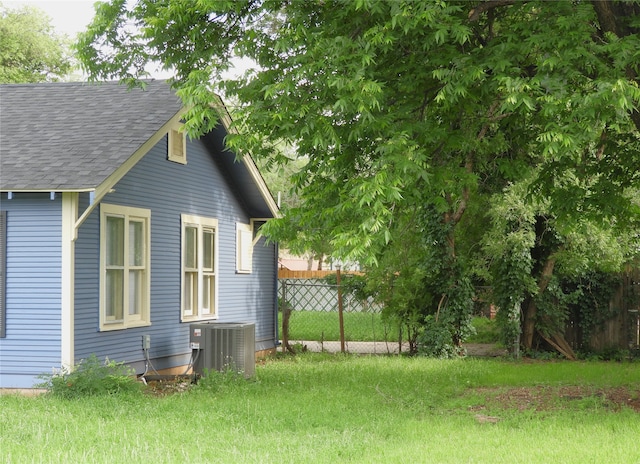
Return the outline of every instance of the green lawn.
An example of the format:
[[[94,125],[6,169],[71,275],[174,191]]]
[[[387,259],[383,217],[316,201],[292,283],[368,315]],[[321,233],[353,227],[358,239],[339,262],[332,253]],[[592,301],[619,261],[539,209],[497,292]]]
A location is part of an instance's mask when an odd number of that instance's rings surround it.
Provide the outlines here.
[[[257,366],[255,379],[248,381],[218,374],[185,393],[162,396],[129,394],[65,400],[47,396],[34,397],[0,396],[0,460],[5,463],[165,463],[182,462],[205,463],[379,463],[404,462],[455,463],[640,463],[640,413],[628,406],[612,402],[609,392],[625,393],[620,397],[629,404],[640,404],[640,363],[568,362],[514,362],[478,359],[437,360],[423,358],[348,356],[311,353],[294,357],[282,357]]]
[[[301,311],[297,310],[292,312],[289,326],[290,330],[289,339],[293,340],[336,341],[340,340],[338,311]],[[383,322],[381,313],[353,312],[344,312],[343,316],[345,336],[346,341],[381,341],[398,342],[398,329],[395,325]],[[499,338],[499,334],[496,322],[485,317],[474,317],[473,324],[477,333],[469,338],[468,343],[496,343]],[[280,314],[280,334],[282,334],[282,314]]]
[[[290,317],[289,330],[290,328],[289,340],[340,341],[339,316],[337,311],[306,311],[293,311]],[[381,313],[353,312],[344,312],[343,317],[345,337],[346,341],[398,341],[398,330],[390,325],[383,323]],[[282,324],[281,319],[282,315],[280,312],[280,334],[282,334]]]
[[[471,336],[465,341],[469,343],[487,343],[491,344],[496,343],[500,340],[500,333],[496,320],[481,316],[477,316],[472,318],[472,324],[476,333]]]

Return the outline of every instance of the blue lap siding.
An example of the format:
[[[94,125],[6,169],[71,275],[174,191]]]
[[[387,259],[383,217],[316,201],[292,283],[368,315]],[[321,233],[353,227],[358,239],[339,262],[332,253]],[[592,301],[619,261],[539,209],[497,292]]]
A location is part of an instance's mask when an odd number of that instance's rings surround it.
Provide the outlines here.
[[[99,206],[80,228],[76,245],[75,316],[75,359],[79,360],[93,354],[131,363],[139,370],[143,367],[142,334],[151,334],[150,356],[156,370],[186,364],[189,359],[189,323],[180,323],[181,237],[181,213],[216,218],[218,222],[218,312],[220,321],[246,321],[256,323],[256,350],[275,347],[275,309],[274,287],[277,257],[274,244],[265,245],[262,238],[254,249],[253,274],[236,274],[236,222],[249,223],[250,218],[240,199],[239,190],[242,186],[232,185],[221,170],[210,145],[199,140],[187,141],[187,165],[167,161],[166,136],[140,160],[114,187],[114,192],[105,196],[102,203],[151,209],[151,326],[103,332],[99,332]]]
[[[61,365],[61,224],[61,203],[60,196],[51,201],[48,193],[20,193],[10,200],[4,192],[0,198],[0,209],[7,211],[6,260],[6,337],[0,339],[0,387],[28,388],[38,381],[37,374],[50,372]]]

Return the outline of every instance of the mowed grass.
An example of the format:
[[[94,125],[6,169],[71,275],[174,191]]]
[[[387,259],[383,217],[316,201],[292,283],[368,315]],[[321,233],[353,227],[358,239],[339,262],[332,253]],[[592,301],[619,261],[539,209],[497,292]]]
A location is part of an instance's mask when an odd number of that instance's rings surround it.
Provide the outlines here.
[[[315,311],[297,310],[292,312],[289,323],[289,340],[340,341],[340,334],[339,315],[337,311]],[[381,313],[359,312],[343,312],[343,318],[345,338],[348,341],[398,341],[398,330],[396,326],[383,322]],[[280,313],[280,334],[282,334],[282,313]]]
[[[339,316],[337,311],[316,311],[296,310],[290,315],[289,330],[289,340],[340,341]],[[381,313],[365,312],[344,312],[343,317],[345,337],[346,341],[360,341],[364,342],[377,341],[397,342],[399,331],[397,325],[383,320]],[[474,317],[472,322],[476,332],[466,341],[470,343],[483,343],[496,344],[499,339],[499,330],[495,320],[491,320],[485,317]],[[282,313],[279,314],[280,324],[279,333],[282,334]]]
[[[640,413],[628,407],[611,407],[599,392],[603,388],[625,388],[631,397],[640,395],[640,365],[636,363],[522,362],[476,359],[441,360],[399,357],[362,357],[313,353],[271,360],[258,366],[253,381],[217,374],[186,392],[161,397],[149,395],[107,396],[66,401],[45,395],[38,397],[0,396],[0,459],[6,463],[165,463],[182,462],[205,463],[378,463],[401,462],[447,463],[640,463]],[[594,393],[578,399],[558,397],[543,409],[523,402],[517,407],[495,401],[496,393],[536,387],[554,391],[574,385]],[[479,420],[479,416],[491,418],[492,422]]]

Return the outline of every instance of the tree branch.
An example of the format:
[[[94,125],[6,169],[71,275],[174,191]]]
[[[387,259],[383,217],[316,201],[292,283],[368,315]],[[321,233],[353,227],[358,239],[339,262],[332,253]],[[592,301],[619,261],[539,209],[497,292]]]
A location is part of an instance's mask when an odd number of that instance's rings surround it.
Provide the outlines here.
[[[470,22],[478,21],[480,16],[484,13],[499,7],[511,5],[516,3],[516,0],[489,0],[482,3],[475,8],[469,11],[468,18]]]
[[[597,16],[599,29],[603,32],[610,32],[621,38],[630,35],[640,33],[637,27],[633,28],[628,26],[626,20],[631,17],[640,15],[640,4],[633,2],[613,2],[597,0],[592,0],[591,3]],[[630,112],[630,116],[638,131],[640,131],[640,111],[633,109]],[[627,66],[626,73],[628,78],[640,84],[640,78],[635,70]]]
[[[461,219],[466,209],[470,194],[469,186],[464,186],[462,193],[462,197],[458,204],[456,211],[451,214],[447,214],[445,217],[445,222],[456,225]],[[485,136],[490,126],[490,122],[496,119],[494,115],[500,104],[500,101],[495,101],[488,110],[487,116],[488,122],[481,128],[477,136],[478,141],[482,140]],[[474,152],[470,150],[467,154],[465,161],[465,171],[470,174],[473,173],[474,167]],[[451,198],[449,196],[447,200],[450,205],[451,203]]]
[[[477,136],[477,140],[479,141],[483,139],[490,126],[490,122],[493,122],[502,118],[501,116],[494,117],[495,112],[498,108],[500,104],[499,100],[492,104],[488,111],[487,118],[489,122],[484,124]]]

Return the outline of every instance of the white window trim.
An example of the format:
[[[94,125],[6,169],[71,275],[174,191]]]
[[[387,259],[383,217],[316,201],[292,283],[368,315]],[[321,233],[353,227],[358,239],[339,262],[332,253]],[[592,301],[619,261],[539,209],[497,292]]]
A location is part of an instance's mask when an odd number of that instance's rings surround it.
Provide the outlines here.
[[[151,325],[150,314],[150,307],[151,241],[151,210],[138,208],[107,204],[102,203],[100,207],[100,306],[99,324],[101,331],[117,330],[136,327],[142,327]],[[124,278],[124,298],[123,321],[106,322],[106,256],[107,252],[106,245],[106,220],[107,216],[115,216],[124,217],[127,225],[130,219],[142,220],[145,225],[145,255],[144,260],[145,272],[144,276],[145,288],[142,296],[143,303],[140,317],[130,318],[128,312],[129,293],[128,295],[129,280]],[[129,268],[128,260],[125,260],[125,270]],[[128,233],[125,233],[125,244],[128,243]]]
[[[190,322],[195,321],[217,319],[218,317],[219,274],[218,269],[219,249],[218,244],[219,236],[218,223],[218,219],[185,214],[181,214],[181,251],[180,258],[181,262],[180,309],[181,322]],[[201,245],[203,241],[202,238],[204,229],[210,228],[214,229],[214,300],[213,311],[209,314],[205,315],[201,314],[202,310],[203,292],[203,255],[202,246],[199,246],[197,251],[198,269],[198,289],[197,302],[198,314],[194,315],[185,315],[185,303],[184,299],[185,285],[185,260],[184,260],[186,249],[185,230],[187,226],[197,228],[197,243]]]
[[[253,255],[253,229],[252,224],[236,223],[236,273],[248,274],[252,273]]]
[[[186,136],[182,123],[169,129],[167,136],[167,159],[170,161],[186,165],[187,163]],[[174,150],[175,142],[174,140],[176,137],[180,139],[178,143],[181,141],[181,152],[177,152]]]

